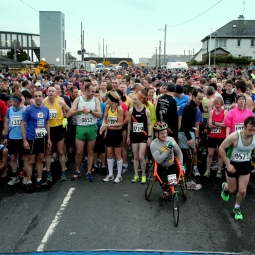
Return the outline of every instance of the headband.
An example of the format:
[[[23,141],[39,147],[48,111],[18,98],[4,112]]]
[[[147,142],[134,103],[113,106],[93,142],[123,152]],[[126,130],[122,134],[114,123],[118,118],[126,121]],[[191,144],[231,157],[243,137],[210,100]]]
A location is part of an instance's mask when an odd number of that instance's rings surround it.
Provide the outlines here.
[[[115,98],[110,94],[108,94],[108,97],[112,102],[119,103],[119,100]]]
[[[20,101],[21,103],[22,99],[17,97],[12,97],[12,100],[15,101]]]

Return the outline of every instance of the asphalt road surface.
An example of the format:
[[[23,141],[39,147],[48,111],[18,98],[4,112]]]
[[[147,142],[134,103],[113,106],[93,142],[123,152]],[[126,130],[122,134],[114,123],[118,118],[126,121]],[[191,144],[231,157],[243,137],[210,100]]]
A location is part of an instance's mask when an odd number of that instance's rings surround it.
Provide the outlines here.
[[[62,183],[59,179],[59,169],[56,162],[53,166],[54,180],[51,187],[45,187],[30,194],[26,193],[24,187],[20,183],[13,186],[7,186],[7,180],[2,180],[0,184],[0,210],[1,214],[0,223],[1,228],[0,239],[0,253],[43,251],[58,251],[108,249],[133,250],[139,249],[148,250],[187,251],[227,252],[242,253],[255,253],[255,219],[254,215],[255,207],[255,178],[251,178],[246,199],[241,208],[245,220],[237,222],[233,219],[232,211],[236,197],[232,195],[229,202],[223,202],[220,196],[222,180],[215,179],[216,171],[211,178],[198,177],[196,182],[204,184],[201,191],[189,191],[187,202],[179,195],[180,211],[179,227],[174,227],[171,202],[165,203],[161,207],[159,201],[161,190],[158,183],[155,183],[149,202],[144,199],[144,185],[137,183],[131,183],[133,173],[131,163],[129,171],[123,174],[123,181],[118,184],[101,182],[103,177],[99,174],[94,176],[96,182],[88,183],[85,177],[86,169],[82,169],[82,178],[72,183],[70,179],[74,169],[73,164],[68,172],[68,181]]]

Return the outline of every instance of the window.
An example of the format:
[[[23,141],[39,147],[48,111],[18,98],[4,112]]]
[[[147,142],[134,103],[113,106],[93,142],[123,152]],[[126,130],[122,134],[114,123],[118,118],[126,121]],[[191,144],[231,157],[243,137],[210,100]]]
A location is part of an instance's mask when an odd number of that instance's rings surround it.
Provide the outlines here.
[[[254,43],[254,39],[251,39],[251,47],[254,47],[255,46]]]
[[[27,47],[28,46],[27,43],[27,35],[23,35],[22,38],[23,36],[22,40],[23,38],[23,47]]]
[[[12,34],[12,47],[13,47],[15,43],[15,47],[17,47],[17,35],[16,34]]]
[[[241,39],[237,39],[237,47],[240,47],[241,45]]]
[[[0,42],[1,46],[5,47],[6,45],[6,39],[5,34],[1,34],[1,44]]]
[[[31,36],[28,36],[28,47],[31,47]]]
[[[8,34],[7,35],[6,41],[7,47],[10,47],[11,45],[11,36],[12,35]]]
[[[22,44],[21,35],[18,35],[18,40],[17,47],[22,47]]]
[[[63,49],[65,47],[65,43],[64,30],[62,30],[62,35],[63,45]]]
[[[216,42],[216,47],[226,47],[226,39],[217,39]]]
[[[64,18],[62,18],[62,26],[64,26]]]

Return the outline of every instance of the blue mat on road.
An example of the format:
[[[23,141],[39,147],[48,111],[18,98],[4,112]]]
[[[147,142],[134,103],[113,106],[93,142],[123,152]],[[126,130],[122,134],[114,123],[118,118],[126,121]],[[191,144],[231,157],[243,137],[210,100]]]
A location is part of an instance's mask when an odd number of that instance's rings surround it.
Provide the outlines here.
[[[235,253],[217,253],[197,252],[158,252],[150,251],[152,252],[146,251],[103,251],[99,250],[101,251],[68,251],[48,252],[41,252],[21,253],[15,253],[15,255],[25,255],[23,254],[30,255],[224,255],[236,255],[239,253],[233,254]],[[10,255],[10,253],[8,254],[0,253],[0,255]]]

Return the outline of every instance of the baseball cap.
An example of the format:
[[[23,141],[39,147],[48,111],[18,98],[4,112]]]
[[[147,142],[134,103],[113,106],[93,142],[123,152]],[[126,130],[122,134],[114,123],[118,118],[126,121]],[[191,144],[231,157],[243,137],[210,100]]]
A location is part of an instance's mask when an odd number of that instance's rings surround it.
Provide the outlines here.
[[[182,94],[183,92],[183,87],[180,85],[176,85],[176,93],[178,94]]]
[[[172,83],[170,83],[169,85],[168,83],[167,91],[170,92],[175,92],[176,90],[176,85]]]

